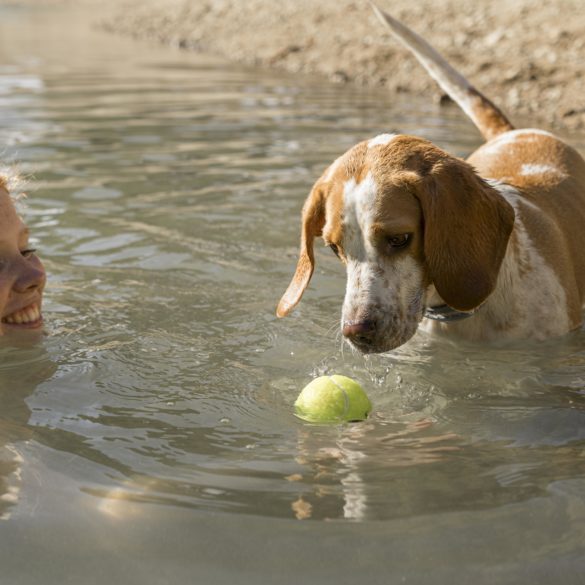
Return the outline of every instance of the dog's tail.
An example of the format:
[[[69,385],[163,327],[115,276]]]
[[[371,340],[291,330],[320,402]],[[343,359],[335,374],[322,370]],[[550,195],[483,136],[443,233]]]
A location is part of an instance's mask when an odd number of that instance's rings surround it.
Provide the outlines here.
[[[375,12],[380,19],[390,30],[414,55],[441,87],[462,109],[470,118],[487,140],[491,139],[504,132],[515,129],[514,127],[500,110],[489,100],[477,90],[434,49],[421,37],[413,31],[377,7],[374,3],[370,2]]]

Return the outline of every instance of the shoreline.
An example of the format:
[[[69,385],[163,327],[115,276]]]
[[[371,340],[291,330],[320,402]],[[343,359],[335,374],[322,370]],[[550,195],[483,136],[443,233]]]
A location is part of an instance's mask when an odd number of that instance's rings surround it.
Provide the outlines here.
[[[385,87],[391,94],[420,95],[436,102],[445,101],[441,90],[416,61],[381,25],[365,0],[300,0],[277,3],[267,0],[201,0],[195,5],[187,0],[148,0],[130,2],[126,0],[111,16],[101,19],[99,26],[110,32],[222,57],[235,62],[297,74],[320,75],[328,82]],[[585,132],[585,13],[578,0],[553,0],[545,6],[534,0],[497,0],[470,2],[458,0],[419,0],[415,5],[409,0],[379,0],[379,5],[422,35],[456,68],[512,118],[553,129]]]
[[[377,19],[366,0],[284,0],[278,3],[271,0],[198,0],[197,4],[188,0],[13,0],[10,4],[84,9],[97,27],[110,33],[218,57],[237,63],[299,75],[321,76],[325,83],[353,84],[383,88],[392,95],[417,96],[439,104],[449,101],[412,55],[391,36]],[[377,0],[380,6],[420,34],[477,88],[503,110],[512,121],[567,133],[585,134],[585,11],[581,0],[552,0],[545,5],[536,0],[420,0]]]

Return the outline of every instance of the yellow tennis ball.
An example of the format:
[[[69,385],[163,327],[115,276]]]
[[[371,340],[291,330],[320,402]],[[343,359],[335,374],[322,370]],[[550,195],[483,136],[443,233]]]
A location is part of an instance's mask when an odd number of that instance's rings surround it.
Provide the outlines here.
[[[315,379],[304,388],[295,402],[295,413],[298,417],[311,422],[341,422],[360,421],[366,419],[372,408],[370,401],[360,384],[348,377],[340,375],[322,376]]]

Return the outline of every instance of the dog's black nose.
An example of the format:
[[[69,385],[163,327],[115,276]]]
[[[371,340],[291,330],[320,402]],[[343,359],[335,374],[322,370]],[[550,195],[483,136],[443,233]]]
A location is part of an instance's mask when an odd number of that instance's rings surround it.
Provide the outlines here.
[[[350,321],[344,322],[342,330],[344,337],[359,345],[367,345],[371,343],[374,337],[376,330],[375,322],[371,320],[366,320],[362,321]]]

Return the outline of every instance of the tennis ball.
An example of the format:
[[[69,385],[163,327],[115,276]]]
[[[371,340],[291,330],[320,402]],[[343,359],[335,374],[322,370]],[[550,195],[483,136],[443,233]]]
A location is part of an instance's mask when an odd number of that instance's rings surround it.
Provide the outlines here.
[[[341,422],[360,421],[366,419],[372,407],[370,402],[363,388],[355,381],[348,377],[340,375],[322,376],[315,379],[304,388],[295,402],[295,413],[299,418],[311,422]]]

